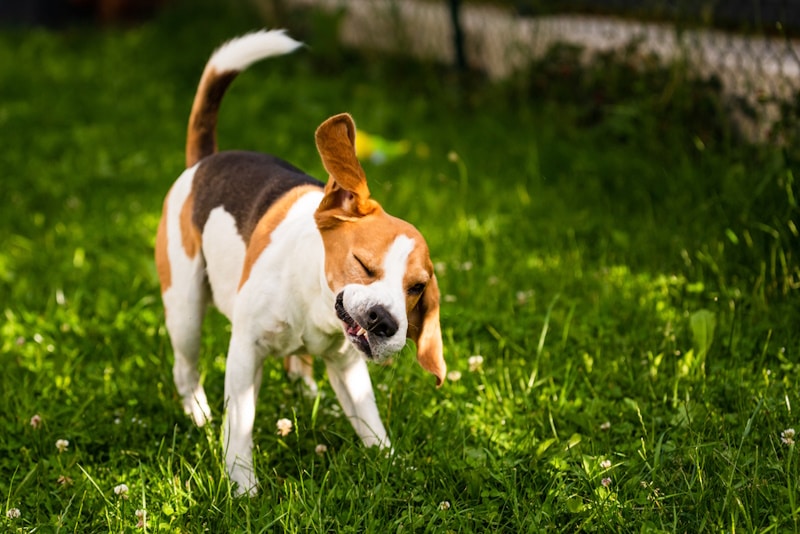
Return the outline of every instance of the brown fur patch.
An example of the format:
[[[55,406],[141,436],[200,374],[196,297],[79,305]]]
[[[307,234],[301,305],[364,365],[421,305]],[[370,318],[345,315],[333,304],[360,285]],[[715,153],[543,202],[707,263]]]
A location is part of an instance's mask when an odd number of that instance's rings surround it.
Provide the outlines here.
[[[157,272],[161,287],[162,294],[166,292],[171,285],[171,267],[169,261],[167,249],[168,245],[167,230],[167,211],[168,197],[164,199],[162,214],[157,231],[155,247],[155,260]]]
[[[446,364],[443,357],[443,346],[439,316],[439,301],[440,295],[437,281],[434,275],[428,283],[423,293],[414,307],[409,309],[408,315],[409,327],[407,337],[413,340],[417,347],[417,358],[420,365],[435,376],[437,381],[437,387],[443,384],[446,374]]]
[[[226,89],[240,71],[233,71],[219,72],[209,66],[204,71],[197,90],[190,115],[188,126],[186,148],[186,168],[190,167],[205,157],[214,154],[217,150],[216,133],[215,133],[219,108]]]
[[[180,215],[180,229],[182,245],[185,252],[190,259],[195,257],[199,250],[201,245],[201,232],[194,224],[192,219],[194,206],[194,194],[192,191],[186,199],[182,207]]]
[[[253,265],[271,241],[271,234],[284,219],[291,208],[301,197],[310,192],[319,191],[319,187],[315,185],[303,185],[292,189],[279,198],[261,218],[258,222],[252,234],[246,251],[242,275],[239,285],[240,289],[249,278]]]
[[[297,372],[302,375],[311,377],[313,374],[313,359],[311,355],[305,354],[306,355],[288,356],[284,358],[284,368],[287,373]],[[299,364],[298,368],[293,367],[295,362]],[[296,358],[293,363],[293,358]]]
[[[325,188],[325,196],[319,207],[320,212],[338,208],[344,209],[348,215],[361,216],[371,213],[375,208],[375,203],[370,201],[370,195],[364,171],[356,157],[355,146],[356,126],[349,114],[339,114],[328,119],[319,126],[315,134],[317,147],[324,166],[330,176]]]

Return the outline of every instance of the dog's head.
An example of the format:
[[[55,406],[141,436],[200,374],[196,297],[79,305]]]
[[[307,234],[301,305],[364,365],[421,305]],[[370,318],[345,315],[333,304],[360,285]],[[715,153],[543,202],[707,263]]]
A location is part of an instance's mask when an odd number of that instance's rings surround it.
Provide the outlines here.
[[[443,382],[446,369],[442,351],[442,341],[439,320],[439,291],[427,245],[419,231],[411,224],[389,215],[370,196],[365,174],[355,155],[355,124],[348,114],[339,114],[325,121],[316,132],[317,147],[329,176],[324,196],[316,212],[316,221],[325,246],[325,274],[327,283],[336,297],[335,307],[347,339],[369,359],[380,361],[401,350],[409,337],[416,343],[418,361],[422,367],[436,376],[438,386]]]

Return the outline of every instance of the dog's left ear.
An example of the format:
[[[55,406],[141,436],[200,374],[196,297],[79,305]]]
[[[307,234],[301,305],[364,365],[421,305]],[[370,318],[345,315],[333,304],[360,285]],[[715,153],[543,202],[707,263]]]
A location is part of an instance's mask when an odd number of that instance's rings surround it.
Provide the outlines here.
[[[376,209],[376,203],[371,200],[365,173],[356,156],[355,146],[356,126],[351,116],[345,112],[328,119],[319,126],[315,134],[316,144],[324,166],[330,175],[324,191],[325,195],[318,209],[318,213],[330,210],[337,210],[334,218],[344,220],[361,217],[370,213]]]
[[[443,346],[439,316],[439,302],[440,294],[435,274],[429,282],[416,306],[408,314],[408,331],[407,336],[415,342],[417,349],[417,358],[420,365],[426,370],[436,376],[437,382],[437,387],[443,384],[446,373],[446,364],[443,357]]]

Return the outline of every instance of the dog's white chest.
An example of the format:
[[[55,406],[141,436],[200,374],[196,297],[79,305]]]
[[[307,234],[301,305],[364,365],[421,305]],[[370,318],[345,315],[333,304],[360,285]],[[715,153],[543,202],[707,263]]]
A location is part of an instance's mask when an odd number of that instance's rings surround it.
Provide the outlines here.
[[[313,214],[320,201],[321,193],[308,193],[298,200],[289,210],[284,218],[269,235],[269,242],[252,265],[246,279],[242,281],[243,261],[235,268],[231,263],[232,253],[215,258],[207,258],[209,276],[215,303],[232,302],[231,319],[235,328],[248,329],[248,337],[258,340],[259,348],[268,356],[283,356],[305,352],[323,355],[339,348],[344,341],[340,325],[334,311],[334,297],[324,280],[324,251],[321,238],[314,222]],[[211,276],[215,270],[230,271],[241,284],[235,289],[225,282],[217,285]],[[227,239],[236,239],[230,234]]]

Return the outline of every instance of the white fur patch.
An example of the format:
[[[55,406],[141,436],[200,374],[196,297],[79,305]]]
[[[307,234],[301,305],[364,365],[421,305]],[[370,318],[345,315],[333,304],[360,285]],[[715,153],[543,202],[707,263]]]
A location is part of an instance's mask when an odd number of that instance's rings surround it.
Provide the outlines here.
[[[399,297],[399,303],[404,312],[405,302],[403,285],[403,281],[407,268],[407,264],[408,258],[415,245],[414,240],[406,235],[399,235],[391,246],[385,257],[383,262],[384,274],[383,280],[391,286],[397,293]]]
[[[303,44],[286,35],[284,30],[262,30],[240,36],[225,43],[214,52],[207,65],[212,66],[219,72],[232,71],[242,71],[253,63],[266,58],[291,53]]]
[[[240,279],[246,251],[246,246],[238,232],[234,217],[222,207],[216,207],[210,212],[202,234],[202,241],[203,251],[206,261],[206,272],[212,291],[212,296],[216,307],[230,320],[233,316],[234,304]]]
[[[307,193],[297,200],[270,235],[270,242],[254,263],[249,277],[239,290],[233,324],[250,331],[250,335],[266,343],[265,348],[272,356],[283,356],[303,352],[319,355],[330,353],[332,343],[342,343],[336,334],[341,330],[334,312],[334,298],[323,278],[324,249],[313,215],[322,197],[322,191]]]

